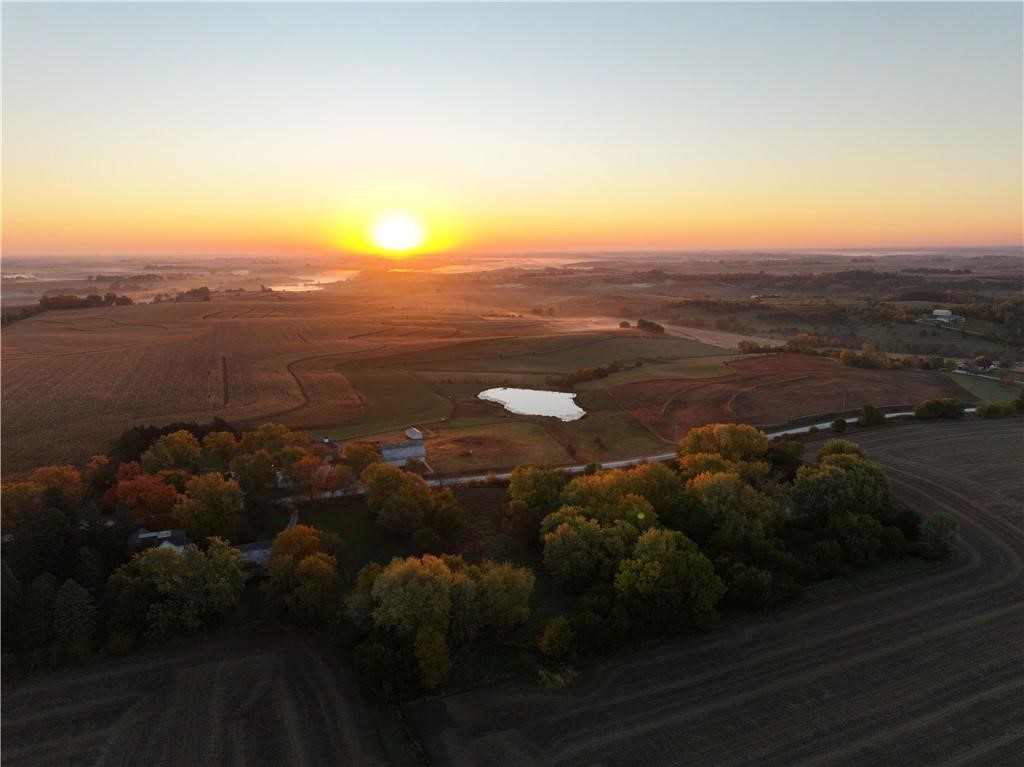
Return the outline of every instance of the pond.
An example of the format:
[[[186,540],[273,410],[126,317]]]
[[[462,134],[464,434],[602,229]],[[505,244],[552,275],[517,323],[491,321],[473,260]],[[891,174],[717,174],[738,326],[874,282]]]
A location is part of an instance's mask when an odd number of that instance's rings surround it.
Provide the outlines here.
[[[510,412],[517,414],[555,417],[567,422],[577,420],[585,415],[585,411],[574,403],[575,393],[515,388],[500,387],[486,390],[479,393],[478,397],[483,400],[500,403]]]

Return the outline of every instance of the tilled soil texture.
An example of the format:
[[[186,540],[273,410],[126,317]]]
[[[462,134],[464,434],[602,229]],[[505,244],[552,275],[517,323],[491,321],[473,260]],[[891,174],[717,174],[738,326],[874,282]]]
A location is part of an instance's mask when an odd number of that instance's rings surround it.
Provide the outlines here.
[[[962,542],[957,559],[941,568],[764,617],[737,622],[705,635],[659,644],[600,664],[564,690],[545,690],[525,679],[408,706],[409,719],[434,764],[513,765],[714,765],[976,765],[987,767],[1020,764],[1024,746],[1024,608],[1021,514],[1024,486],[1020,465],[1024,436],[1023,421],[983,422],[969,417],[963,421],[895,425],[858,433],[852,437],[889,470],[897,497],[925,513],[948,512],[960,519]]]
[[[794,419],[817,414],[826,414],[858,408],[862,405],[912,405],[925,399],[951,397],[972,402],[975,397],[941,374],[917,370],[872,370],[843,366],[834,360],[798,354],[777,354],[737,360],[729,363],[731,374],[713,379],[670,379],[629,383],[610,389],[616,401],[642,423],[663,438],[673,441],[683,436],[688,428],[713,422],[742,422],[762,426],[782,424]]]
[[[51,765],[134,765],[194,767],[200,765],[304,766],[385,764],[385,759],[352,677],[329,653],[298,635],[262,634],[256,636],[205,641],[186,648],[155,650],[11,682],[3,685],[2,764],[40,767]]]

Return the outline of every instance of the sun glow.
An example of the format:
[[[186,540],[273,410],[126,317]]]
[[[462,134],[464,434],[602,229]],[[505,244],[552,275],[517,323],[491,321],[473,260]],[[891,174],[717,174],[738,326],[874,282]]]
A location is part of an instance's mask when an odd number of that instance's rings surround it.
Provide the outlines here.
[[[414,215],[404,211],[387,211],[376,216],[371,222],[368,234],[368,238],[371,243],[382,250],[398,255],[417,250],[425,244],[428,238],[426,229],[422,222]]]
[[[435,190],[409,183],[378,182],[357,189],[337,201],[336,208],[331,217],[327,236],[334,247],[348,251],[373,254],[391,259],[404,259],[424,254],[442,252],[456,247],[466,239],[453,210]]]

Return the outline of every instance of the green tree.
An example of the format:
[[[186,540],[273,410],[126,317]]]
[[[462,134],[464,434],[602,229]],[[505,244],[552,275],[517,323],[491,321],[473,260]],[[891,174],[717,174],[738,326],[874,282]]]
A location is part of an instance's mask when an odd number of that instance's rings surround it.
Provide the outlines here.
[[[437,628],[443,632],[447,631],[451,615],[450,570],[440,558],[429,555],[420,558],[394,559],[374,580],[372,594],[376,605],[373,612],[373,621],[376,626],[394,631],[398,636],[413,637],[421,627],[428,626]]]
[[[939,513],[925,519],[920,528],[920,544],[919,548],[925,556],[932,558],[944,558],[952,556],[956,552],[959,541],[959,524],[956,518],[946,513]]]
[[[372,442],[356,441],[345,445],[341,452],[341,461],[351,469],[356,476],[360,476],[372,464],[380,462],[381,456],[379,447]]]
[[[886,422],[886,417],[883,411],[876,407],[869,405],[863,405],[857,421],[858,425],[866,427],[881,425]]]
[[[529,545],[536,545],[541,520],[548,514],[556,510],[560,504],[560,495],[565,483],[565,476],[550,467],[529,465],[515,468],[512,473],[506,494],[506,503],[504,507],[503,527]]]
[[[5,559],[0,561],[0,608],[0,647],[5,655],[15,655],[18,647],[18,641],[20,622],[25,611],[24,606],[25,595],[20,582],[18,578]]]
[[[632,616],[634,624],[646,633],[679,632],[687,623],[705,629],[718,621],[717,604],[725,590],[724,584],[714,573],[713,565],[688,538],[676,531],[652,529],[645,532],[636,543],[632,557],[621,561],[615,579],[615,589]]]
[[[576,515],[566,519],[551,531],[544,533],[544,565],[561,587],[572,592],[582,592],[601,577],[603,568],[607,561],[605,542],[601,526],[593,520]]]
[[[411,535],[421,528],[433,507],[433,498],[429,487],[422,477],[385,464],[378,463],[370,466],[363,472],[362,481],[366,489],[366,501],[368,506],[376,515],[378,524],[385,530],[396,535]]]
[[[179,501],[175,508],[175,516],[193,539],[199,540],[212,536],[225,536],[230,534],[241,515],[243,504],[243,494],[237,482],[226,479],[218,472],[195,477],[189,481],[186,487],[186,496]]]
[[[683,532],[702,545],[712,555],[716,557],[727,552],[734,555],[749,556],[755,546],[775,529],[778,519],[778,508],[774,501],[745,482],[735,472],[702,474],[689,481],[688,486],[701,501],[690,521],[690,527]]]
[[[345,601],[345,612],[357,629],[368,633],[373,626],[373,612],[375,605],[373,594],[373,584],[385,568],[377,562],[371,562],[359,571],[352,589]]]
[[[251,453],[243,453],[238,455],[231,460],[229,465],[231,474],[239,484],[242,490],[247,494],[261,492],[274,483],[275,477],[272,456],[265,450],[258,450]]]
[[[211,538],[205,551],[191,543],[181,551],[157,548],[144,550],[113,572],[108,580],[107,591],[110,604],[110,634],[124,638],[124,646],[131,646],[140,635],[158,638],[191,633],[212,625],[227,614],[238,604],[246,578],[242,555],[221,538]]]
[[[914,407],[914,414],[917,419],[934,419],[945,418],[954,419],[963,417],[965,406],[963,402],[955,398],[943,398],[922,401]]]
[[[269,422],[261,425],[255,429],[244,433],[239,445],[239,450],[244,453],[253,453],[264,449],[269,455],[274,455],[287,446],[294,446],[303,447],[311,443],[311,439],[308,435],[298,432],[294,432],[285,426],[275,423]]]
[[[226,469],[237,453],[239,446],[238,440],[232,432],[222,431],[215,431],[207,434],[203,439],[202,444],[204,453],[215,466]]]
[[[68,660],[83,660],[91,654],[96,625],[96,610],[92,597],[87,590],[73,580],[67,580],[56,594],[53,607],[53,635],[54,639],[53,654],[57,662]]]
[[[432,689],[438,686],[448,673],[451,667],[450,656],[444,632],[435,625],[423,625],[416,633],[414,646],[421,683],[425,689]]]
[[[142,455],[140,460],[145,472],[154,474],[164,469],[184,469],[193,472],[197,467],[201,452],[200,443],[192,433],[186,430],[180,430],[161,437],[146,451]]]
[[[505,630],[528,619],[530,611],[529,603],[535,580],[533,573],[527,568],[515,566],[507,562],[499,564],[492,561],[485,561],[479,566],[476,590],[479,604],[479,611],[484,624],[494,629]]]
[[[576,633],[570,620],[563,616],[558,616],[547,623],[538,642],[538,649],[547,657],[556,660],[560,660],[572,656],[576,649]]]
[[[865,458],[866,456],[862,448],[857,444],[851,441],[836,438],[827,440],[817,454],[817,458],[819,462],[832,455],[852,455]]]
[[[25,591],[23,605],[23,612],[19,620],[18,645],[19,653],[24,656],[24,662],[29,668],[39,667],[48,661],[46,650],[53,637],[53,607],[57,592],[57,580],[51,573],[45,573],[33,580]]]
[[[450,488],[445,487],[432,490],[431,506],[427,509],[425,522],[440,538],[450,539],[462,529],[464,513],[463,509]]]

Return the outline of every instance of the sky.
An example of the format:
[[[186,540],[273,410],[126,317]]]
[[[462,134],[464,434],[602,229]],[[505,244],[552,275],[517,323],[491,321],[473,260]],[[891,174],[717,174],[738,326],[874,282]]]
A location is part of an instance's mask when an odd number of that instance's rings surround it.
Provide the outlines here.
[[[501,252],[1020,245],[1024,226],[1022,3],[508,4],[18,4],[2,4],[3,170],[2,250],[6,255],[325,254],[381,249],[369,233],[383,215],[411,218],[426,234],[419,251]]]

